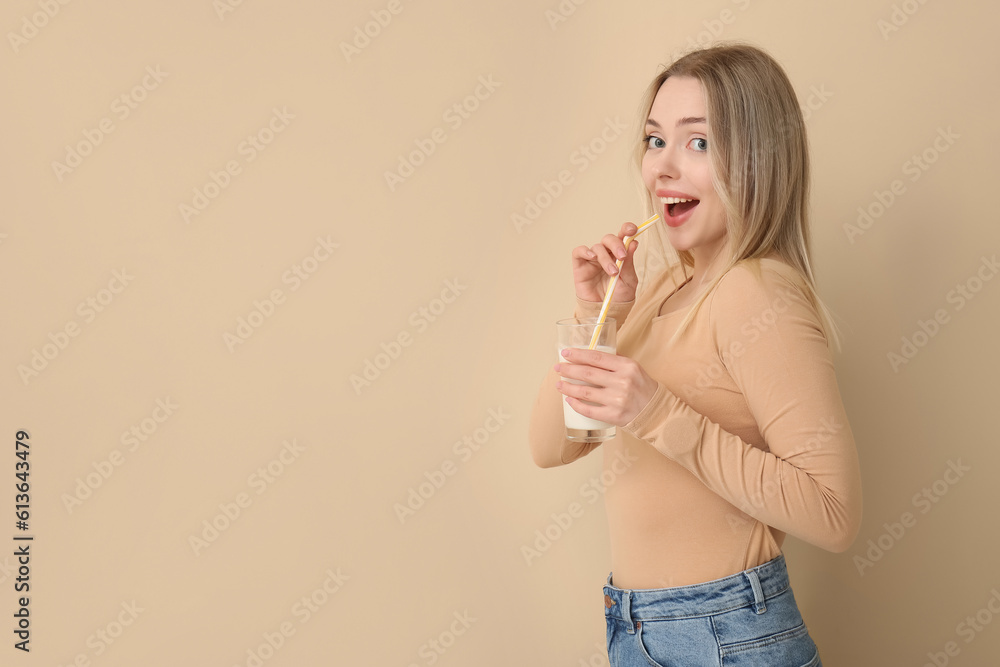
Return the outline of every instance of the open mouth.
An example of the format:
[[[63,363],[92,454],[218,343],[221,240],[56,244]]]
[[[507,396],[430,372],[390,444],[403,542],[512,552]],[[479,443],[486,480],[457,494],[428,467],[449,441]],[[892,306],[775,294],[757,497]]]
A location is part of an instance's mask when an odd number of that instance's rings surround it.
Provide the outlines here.
[[[699,202],[698,200],[691,200],[687,201],[668,205],[668,212],[671,217],[677,217],[683,214],[697,206]]]
[[[675,218],[685,215],[701,202],[700,200],[671,197],[664,197],[660,199],[666,206],[666,210],[668,217]]]

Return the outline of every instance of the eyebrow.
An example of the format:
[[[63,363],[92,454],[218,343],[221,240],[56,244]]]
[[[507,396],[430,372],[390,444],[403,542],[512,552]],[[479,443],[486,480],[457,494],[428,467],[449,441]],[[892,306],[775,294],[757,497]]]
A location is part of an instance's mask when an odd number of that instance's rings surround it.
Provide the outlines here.
[[[690,124],[706,124],[706,117],[683,117],[678,120],[676,124],[677,127]],[[646,119],[646,125],[651,125],[657,128],[661,128],[659,123],[652,119]]]

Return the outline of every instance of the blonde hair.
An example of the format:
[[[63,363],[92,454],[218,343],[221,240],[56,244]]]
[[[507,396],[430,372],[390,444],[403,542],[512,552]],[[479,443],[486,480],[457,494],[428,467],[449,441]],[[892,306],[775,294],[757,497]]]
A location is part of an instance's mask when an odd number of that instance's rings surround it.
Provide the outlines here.
[[[785,72],[771,56],[755,46],[734,42],[726,42],[685,54],[659,73],[650,83],[640,103],[639,133],[633,160],[640,174],[639,183],[648,217],[662,209],[642,183],[641,168],[646,147],[644,126],[659,88],[671,76],[693,77],[701,82],[706,98],[709,147],[714,186],[725,208],[728,246],[732,253],[716,277],[705,287],[678,327],[674,339],[691,323],[697,310],[728,270],[741,262],[760,276],[759,258],[775,252],[801,275],[806,297],[817,310],[829,346],[831,340],[840,351],[840,340],[832,312],[819,300],[812,271],[808,211],[810,173],[805,125],[795,92]],[[658,270],[672,270],[679,263],[686,278],[695,261],[689,251],[675,251],[658,225],[654,225],[639,245],[635,266],[640,279],[638,291],[642,292]],[[669,251],[675,261],[662,256]]]

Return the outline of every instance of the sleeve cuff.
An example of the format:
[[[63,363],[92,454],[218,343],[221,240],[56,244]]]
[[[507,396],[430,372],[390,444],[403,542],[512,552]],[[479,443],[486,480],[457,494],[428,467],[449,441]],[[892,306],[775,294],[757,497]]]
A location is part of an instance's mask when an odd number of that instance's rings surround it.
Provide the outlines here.
[[[656,390],[648,402],[636,416],[627,424],[623,428],[638,439],[647,440],[653,438],[655,429],[663,422],[671,407],[675,396],[658,380]]]
[[[606,317],[614,319],[619,330],[636,301],[632,300],[627,302],[612,302],[609,306]],[[602,302],[593,302],[584,300],[577,297],[574,313],[574,317],[580,318],[595,317],[599,316],[602,304]]]
[[[693,471],[693,456],[702,441],[702,434],[698,424],[685,414],[691,410],[682,404],[679,398],[659,381],[657,390],[646,405],[623,429],[638,439],[647,442],[662,454]]]

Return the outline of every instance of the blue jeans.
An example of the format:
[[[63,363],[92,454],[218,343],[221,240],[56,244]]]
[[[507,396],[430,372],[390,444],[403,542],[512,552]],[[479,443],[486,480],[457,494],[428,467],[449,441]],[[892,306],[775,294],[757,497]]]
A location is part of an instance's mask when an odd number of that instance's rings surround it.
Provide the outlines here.
[[[800,614],[791,589],[783,554],[773,560],[737,574],[704,583],[670,588],[629,590],[615,587],[609,574],[604,594],[609,659],[611,667],[821,667],[819,653]]]

